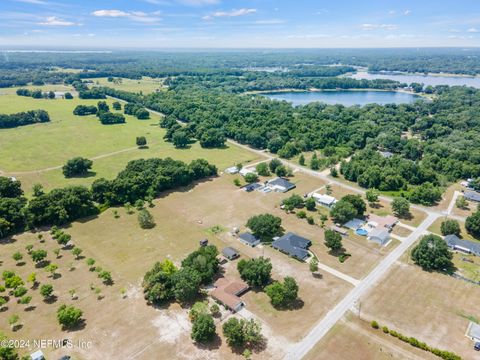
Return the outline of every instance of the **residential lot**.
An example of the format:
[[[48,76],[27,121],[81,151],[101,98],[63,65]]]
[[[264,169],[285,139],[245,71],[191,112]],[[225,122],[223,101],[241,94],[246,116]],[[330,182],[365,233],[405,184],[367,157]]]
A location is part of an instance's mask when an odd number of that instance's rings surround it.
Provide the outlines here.
[[[367,296],[361,302],[362,317],[371,320],[375,320],[405,335],[414,337],[432,346],[449,350],[454,352],[466,359],[475,359],[478,353],[473,350],[473,342],[468,339],[465,334],[470,318],[478,319],[480,315],[476,300],[480,295],[480,287],[442,274],[425,272],[416,266],[402,262],[397,264],[383,281]]]
[[[147,77],[143,77],[141,80],[122,78],[115,78],[115,81],[109,82],[107,77],[102,78],[96,78],[86,79],[93,81],[93,86],[107,86],[119,90],[127,91],[137,93],[141,92],[145,94],[151,93],[163,90],[163,79],[155,79]]]
[[[434,355],[430,354],[406,344],[401,341],[383,333],[381,329],[376,330],[372,329],[368,321],[361,320],[354,314],[348,313],[310,352],[305,358],[307,360],[322,359],[326,358],[330,359],[341,360],[353,358],[360,360],[382,360],[386,359],[419,360],[439,359]]]

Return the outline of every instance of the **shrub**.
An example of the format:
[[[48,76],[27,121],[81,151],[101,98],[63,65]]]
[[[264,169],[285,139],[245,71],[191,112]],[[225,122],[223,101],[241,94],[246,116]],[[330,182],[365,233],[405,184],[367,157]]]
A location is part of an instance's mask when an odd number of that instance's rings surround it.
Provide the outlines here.
[[[379,329],[379,325],[377,321],[372,321],[371,323],[371,327],[375,329]]]
[[[155,227],[155,222],[153,217],[150,212],[146,209],[143,209],[139,211],[138,216],[138,220],[139,224],[142,229],[150,229],[154,227]]]

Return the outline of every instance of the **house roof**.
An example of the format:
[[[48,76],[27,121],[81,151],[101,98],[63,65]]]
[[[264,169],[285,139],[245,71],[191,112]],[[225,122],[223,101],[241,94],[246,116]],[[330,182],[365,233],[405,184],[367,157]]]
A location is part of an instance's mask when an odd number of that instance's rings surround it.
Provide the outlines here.
[[[248,232],[247,232],[239,235],[239,238],[246,242],[250,244],[254,244],[258,242],[259,240],[252,234]]]
[[[453,234],[452,235],[448,235],[444,237],[444,239],[449,247],[459,247],[468,250],[473,253],[478,254],[480,254],[480,243],[467,240],[460,239],[459,237]]]
[[[234,257],[239,255],[237,250],[231,247],[227,247],[222,250],[222,253],[225,257],[230,258]]]
[[[397,217],[389,215],[387,216],[379,216],[375,214],[369,214],[368,217],[369,221],[372,222],[376,223],[377,225],[376,227],[381,229],[382,228],[390,229],[397,223],[399,219]]]
[[[250,168],[243,168],[239,170],[239,173],[243,176],[244,176],[250,173],[256,173],[256,171],[254,169]]]
[[[311,245],[311,241],[307,239],[293,233],[289,232],[273,242],[272,246],[277,249],[287,253],[292,256],[297,258],[303,260],[308,257],[308,253],[307,248]]]
[[[464,197],[468,200],[479,202],[480,202],[480,193],[479,193],[475,191],[465,191],[464,193]]]
[[[390,235],[386,230],[375,228],[377,229],[373,229],[368,235],[368,238],[371,239],[371,238],[375,238],[379,239],[382,243],[384,243],[390,239]]]
[[[293,189],[297,186],[286,179],[279,177],[278,178],[271,180],[268,182],[268,186],[273,187],[281,187],[286,189],[286,191]]]
[[[244,282],[240,280],[229,280],[225,278],[220,278],[213,284],[216,288],[212,291],[211,296],[225,305],[231,309],[237,308],[243,301],[237,296],[248,290],[249,286]]]
[[[470,322],[468,330],[468,333],[469,337],[477,339],[480,339],[480,325],[476,323],[472,322]]]
[[[360,219],[355,218],[351,220],[344,224],[344,226],[350,229],[355,230],[359,228],[364,225],[365,221]]]
[[[391,157],[395,155],[391,152],[387,151],[379,151],[380,155],[381,155],[386,158],[390,158]]]
[[[335,197],[324,194],[322,194],[314,193],[312,196],[317,202],[328,205],[334,204],[337,201]]]
[[[262,187],[263,186],[259,183],[251,183],[253,184],[248,184],[243,186],[244,189],[247,190],[251,191],[256,190]]]

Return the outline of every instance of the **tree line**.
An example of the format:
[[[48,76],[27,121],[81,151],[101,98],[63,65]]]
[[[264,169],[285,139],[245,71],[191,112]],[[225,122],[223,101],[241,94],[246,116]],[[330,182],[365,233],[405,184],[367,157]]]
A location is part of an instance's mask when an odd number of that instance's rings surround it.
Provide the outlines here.
[[[12,128],[39,123],[44,123],[50,121],[50,117],[47,111],[43,110],[32,110],[30,111],[17,113],[8,115],[9,114],[0,114],[0,128]]]

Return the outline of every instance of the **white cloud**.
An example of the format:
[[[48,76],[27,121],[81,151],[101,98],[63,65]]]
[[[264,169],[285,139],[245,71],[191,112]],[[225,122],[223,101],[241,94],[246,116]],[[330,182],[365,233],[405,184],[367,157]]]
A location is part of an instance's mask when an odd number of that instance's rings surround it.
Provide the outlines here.
[[[220,0],[177,0],[177,2],[178,2],[185,5],[193,6],[197,6],[214,5],[220,3]]]
[[[391,30],[395,30],[399,27],[397,25],[393,24],[379,24],[365,23],[360,25],[363,30],[369,31],[379,29]]]
[[[325,38],[329,38],[332,36],[325,34],[302,34],[300,35],[290,35],[286,38],[293,39],[308,39]]]
[[[469,33],[478,33],[479,31],[479,30],[473,27],[469,29],[466,31]]]
[[[251,9],[244,8],[240,8],[242,9],[234,9],[230,11],[218,11],[211,14],[203,17],[204,20],[211,20],[218,17],[236,17],[243,16],[255,13],[258,11],[255,9],[249,8]]]
[[[255,21],[255,24],[262,25],[272,25],[283,24],[287,22],[285,20],[277,19],[268,19],[266,20],[261,20]]]
[[[396,11],[395,10],[391,10],[387,13],[390,15],[395,15],[396,13]]]
[[[14,0],[17,2],[32,4],[37,5],[48,5],[49,3],[45,1],[41,0]]]
[[[39,25],[48,26],[71,26],[78,25],[76,23],[64,20],[55,16],[50,16],[52,17],[47,17],[45,21],[44,22],[40,22]]]
[[[92,12],[92,15],[98,17],[110,17],[115,18],[126,17],[130,19],[138,22],[151,23],[155,23],[161,20],[158,15],[160,15],[159,10],[149,14],[141,11],[137,11],[125,12],[126,11],[111,9],[113,10],[99,10]]]
[[[97,17],[124,17],[129,16],[129,13],[119,10],[99,10],[95,11],[91,14]]]
[[[412,12],[412,11],[408,9],[404,11],[403,15],[407,16],[411,14]]]

